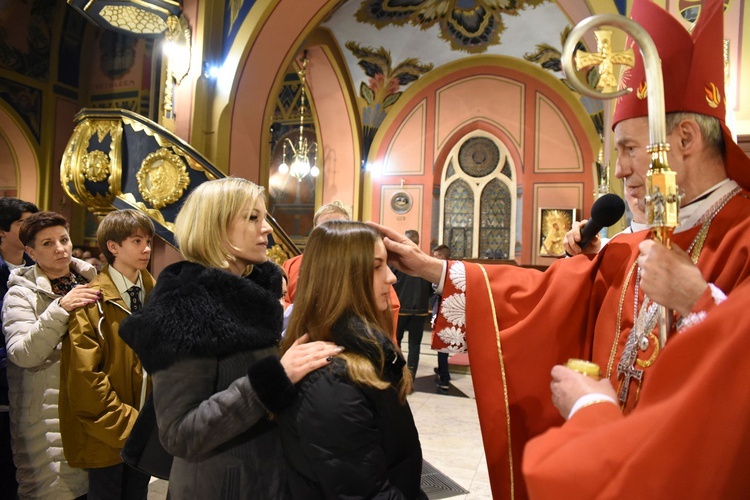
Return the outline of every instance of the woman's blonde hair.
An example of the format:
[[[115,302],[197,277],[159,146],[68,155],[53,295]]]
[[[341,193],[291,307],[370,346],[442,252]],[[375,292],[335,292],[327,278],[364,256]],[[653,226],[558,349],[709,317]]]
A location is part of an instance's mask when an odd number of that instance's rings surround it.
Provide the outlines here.
[[[252,208],[260,197],[264,199],[263,188],[245,179],[230,177],[221,179],[204,182],[189,194],[175,220],[174,234],[182,254],[186,260],[211,268],[227,269],[234,258],[229,251],[228,229],[233,220],[249,202]]]
[[[368,352],[376,353],[373,359],[351,351],[345,351],[338,356],[346,360],[349,378],[355,383],[385,389],[391,385],[382,377],[386,362],[381,340],[390,341],[389,333],[392,327],[391,310],[381,311],[377,309],[373,288],[374,262],[374,247],[380,236],[374,229],[364,223],[338,220],[325,222],[313,230],[305,248],[292,315],[282,346],[283,353],[301,336],[308,332],[311,341],[332,341],[331,328],[344,314],[352,314],[360,319],[366,327],[364,335],[357,339],[359,344],[365,343]],[[411,387],[411,374],[404,366],[402,380],[396,388],[403,402]]]

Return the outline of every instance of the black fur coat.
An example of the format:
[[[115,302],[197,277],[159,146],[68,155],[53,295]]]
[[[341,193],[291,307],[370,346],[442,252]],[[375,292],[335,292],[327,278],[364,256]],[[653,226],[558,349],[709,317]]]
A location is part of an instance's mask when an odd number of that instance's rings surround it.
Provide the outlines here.
[[[248,277],[242,278],[225,271],[207,268],[195,263],[183,261],[168,266],[159,274],[157,283],[142,310],[126,319],[120,327],[120,335],[137,353],[147,371],[153,374],[170,366],[176,362],[189,357],[222,357],[235,352],[273,346],[279,342],[282,328],[282,308],[279,301],[281,294],[281,274],[278,266],[270,262],[256,266]]]

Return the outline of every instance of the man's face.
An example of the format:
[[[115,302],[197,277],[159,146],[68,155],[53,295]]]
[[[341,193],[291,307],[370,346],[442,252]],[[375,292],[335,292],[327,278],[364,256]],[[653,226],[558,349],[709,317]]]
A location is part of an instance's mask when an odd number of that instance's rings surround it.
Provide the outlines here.
[[[30,212],[23,212],[19,220],[12,222],[8,231],[4,231],[0,228],[0,238],[2,242],[2,249],[8,252],[16,250],[21,251],[24,247],[19,238],[19,231],[23,221],[33,214]]]
[[[618,155],[615,174],[617,178],[623,180],[625,197],[636,221],[645,221],[646,178],[651,161],[651,155],[645,150],[650,143],[649,136],[648,120],[645,116],[621,121],[616,126],[614,130],[614,140]],[[677,174],[677,183],[680,184],[682,173],[682,167],[678,154],[674,154],[674,147],[667,155],[669,165]],[[678,139],[675,133],[671,133],[667,138],[667,142],[672,143]]]

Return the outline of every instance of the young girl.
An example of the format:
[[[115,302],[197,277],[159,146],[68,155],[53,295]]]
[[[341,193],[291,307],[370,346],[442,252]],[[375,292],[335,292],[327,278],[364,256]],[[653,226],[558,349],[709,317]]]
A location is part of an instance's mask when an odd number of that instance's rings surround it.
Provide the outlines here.
[[[297,399],[280,414],[280,422],[284,456],[287,462],[290,491],[293,498],[426,498],[420,487],[422,456],[418,435],[406,397],[411,389],[412,380],[403,357],[387,333],[392,329],[389,303],[390,289],[396,278],[388,267],[386,250],[378,232],[361,222],[332,221],[321,225],[313,231],[307,243],[291,320],[282,348],[287,349],[307,332],[312,340],[330,341],[346,349],[329,364],[309,374],[297,384]]]

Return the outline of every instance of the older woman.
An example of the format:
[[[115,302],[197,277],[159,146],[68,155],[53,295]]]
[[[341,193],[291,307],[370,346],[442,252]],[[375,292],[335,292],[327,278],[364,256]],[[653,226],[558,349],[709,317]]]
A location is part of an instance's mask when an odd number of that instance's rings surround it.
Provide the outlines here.
[[[98,300],[98,292],[88,288],[87,284],[97,273],[91,265],[71,257],[72,246],[68,233],[68,223],[64,217],[54,212],[40,212],[27,217],[19,231],[19,237],[30,257],[36,261],[36,265],[14,269],[9,279],[9,289],[3,303],[3,326],[7,347],[10,410],[12,446],[21,498],[74,499],[87,493],[87,477],[85,471],[69,467],[63,456],[58,417],[58,395],[60,368],[60,341],[67,332],[70,313],[78,308]]]
[[[285,498],[285,470],[275,424],[268,413],[280,410],[294,398],[293,383],[312,370],[327,364],[341,350],[331,343],[298,343],[280,360],[277,355],[282,323],[280,268],[265,258],[270,233],[262,188],[245,179],[227,178],[203,183],[188,196],[175,222],[175,235],[185,260],[164,268],[143,310],[127,318],[120,327],[121,337],[136,351],[153,381],[154,402],[161,443],[175,457],[169,477],[170,499]]]

